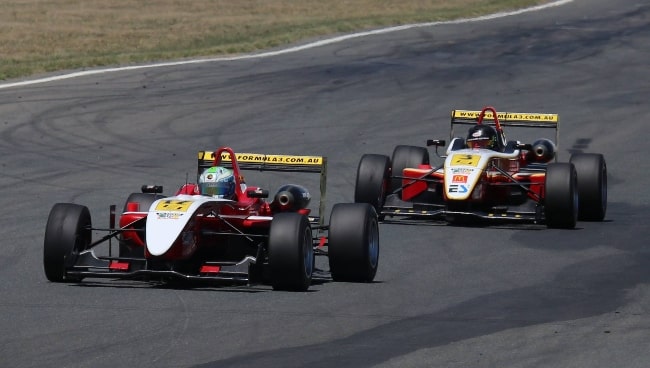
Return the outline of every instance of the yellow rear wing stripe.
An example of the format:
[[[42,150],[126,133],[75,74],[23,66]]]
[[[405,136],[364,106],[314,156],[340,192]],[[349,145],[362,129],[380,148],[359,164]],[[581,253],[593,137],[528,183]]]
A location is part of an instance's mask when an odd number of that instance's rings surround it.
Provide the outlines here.
[[[501,126],[510,126],[530,128],[551,128],[555,129],[555,144],[559,149],[559,115],[552,113],[529,113],[507,112],[497,112],[498,119]],[[460,124],[471,125],[476,124],[480,115],[481,111],[471,110],[452,110],[451,114],[450,135],[450,141],[455,136],[454,129],[454,124]],[[483,120],[483,124],[494,125],[494,118],[491,111],[486,111]]]
[[[320,183],[319,224],[323,225],[326,202],[327,159],[325,156],[283,155],[273,154],[246,153],[234,153],[240,170],[275,171],[303,172],[308,173],[316,173],[320,174]],[[198,151],[198,169],[197,178],[206,168],[211,167],[214,163],[214,151]],[[228,167],[232,164],[230,155],[224,152],[221,158],[221,164]]]
[[[546,127],[555,128],[559,123],[559,115],[550,113],[529,113],[507,112],[497,113],[500,124],[504,125],[517,126]],[[452,124],[475,124],[481,112],[482,111],[467,110],[453,110],[451,114]],[[484,116],[484,122],[490,123],[493,119],[493,114],[490,112],[486,112]]]
[[[236,153],[236,159],[241,169],[250,169],[276,171],[295,171],[320,172],[326,165],[327,159],[323,156],[284,155],[272,154],[247,153]],[[214,160],[213,155],[214,151],[198,151],[199,167],[210,167]],[[230,155],[223,153],[220,161],[226,164],[231,162]]]

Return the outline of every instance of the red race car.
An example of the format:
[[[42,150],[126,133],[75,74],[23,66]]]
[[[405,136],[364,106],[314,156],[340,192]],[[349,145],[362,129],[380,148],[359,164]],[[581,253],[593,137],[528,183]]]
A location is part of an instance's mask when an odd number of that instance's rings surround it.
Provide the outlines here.
[[[331,278],[336,281],[372,282],[377,271],[379,254],[378,217],[372,205],[358,203],[341,203],[333,206],[328,225],[323,220],[327,157],[313,156],[271,155],[248,153],[235,154],[231,148],[223,147],[213,151],[199,151],[197,183],[184,184],[173,197],[164,197],[160,186],[142,186],[142,193],[132,193],[126,201],[117,226],[114,204],[110,210],[110,224],[108,228],[93,228],[88,207],[71,203],[58,203],[53,206],[47,222],[44,240],[44,269],[47,279],[54,282],[79,282],[85,278],[114,278],[160,280],[200,280],[247,284],[270,283],[274,289],[300,291],[308,290],[315,270],[316,256],[327,256]],[[320,174],[319,215],[312,215],[309,205],[312,196],[305,187],[295,184],[283,185],[269,202],[269,190],[247,185],[241,172],[246,169],[261,171],[311,172]],[[93,232],[105,232],[105,236],[92,240]],[[100,251],[99,244],[108,245]]]
[[[551,139],[541,138],[530,144],[506,140],[502,126],[552,128],[556,130],[555,143],[559,140],[559,119],[557,114],[522,113],[498,113],[490,106],[480,111],[454,110],[451,114],[451,140],[444,155],[438,155],[445,160],[441,166],[431,166],[427,147],[399,145],[395,148],[392,157],[376,154],[363,154],[358,167],[355,190],[355,202],[372,204],[382,220],[441,220],[453,223],[526,222],[546,225],[552,228],[575,228],[577,220],[600,221],[605,217],[607,201],[607,173],[605,160],[602,154],[588,153],[573,153],[568,163],[557,162],[557,146]],[[472,125],[466,137],[454,137],[454,127],[457,123]],[[436,147],[445,146],[445,140],[428,140],[427,145]]]

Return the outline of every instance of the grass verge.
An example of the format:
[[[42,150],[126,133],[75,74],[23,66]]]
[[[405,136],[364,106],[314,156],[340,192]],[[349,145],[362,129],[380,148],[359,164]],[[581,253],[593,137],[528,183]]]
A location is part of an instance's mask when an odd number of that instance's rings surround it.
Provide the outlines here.
[[[286,45],[309,38],[403,24],[449,20],[470,17],[505,10],[516,9],[549,2],[550,0],[269,0],[50,0],[4,0],[0,19],[0,80],[15,78],[62,70],[76,69],[244,53]]]

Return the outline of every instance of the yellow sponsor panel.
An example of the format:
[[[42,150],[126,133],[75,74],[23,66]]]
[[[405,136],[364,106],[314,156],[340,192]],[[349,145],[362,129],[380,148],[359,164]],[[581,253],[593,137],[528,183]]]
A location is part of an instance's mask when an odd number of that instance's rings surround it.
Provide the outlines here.
[[[237,162],[244,163],[274,164],[291,165],[311,165],[318,166],[323,165],[323,157],[319,156],[308,156],[286,155],[275,155],[251,153],[237,153],[236,155]],[[213,160],[213,152],[199,152],[199,159],[204,160]],[[227,162],[231,161],[230,155],[227,153],[222,153],[221,160]]]
[[[559,118],[558,114],[538,113],[523,113],[506,112],[497,114],[498,119],[505,122],[510,121],[519,121],[540,122],[557,123]],[[457,119],[477,119],[482,111],[458,110],[454,110],[452,113],[452,118]],[[484,116],[485,119],[493,119],[493,115],[492,112],[486,112]]]
[[[451,162],[451,166],[474,166],[474,167],[478,166],[479,161],[481,156],[480,155],[462,154],[453,154]]]
[[[207,161],[208,160],[213,160],[213,152],[209,151],[199,151],[198,154],[198,159]]]
[[[158,203],[156,207],[156,211],[161,211],[182,212],[187,212],[193,201],[185,200],[163,200]]]

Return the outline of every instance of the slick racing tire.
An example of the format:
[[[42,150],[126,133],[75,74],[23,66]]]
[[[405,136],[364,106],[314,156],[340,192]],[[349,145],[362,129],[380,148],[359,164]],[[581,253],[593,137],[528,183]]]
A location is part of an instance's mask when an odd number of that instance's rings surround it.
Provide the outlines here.
[[[572,163],[549,163],[547,167],[545,178],[545,193],[544,208],[547,227],[552,228],[563,228],[568,229],[575,228],[578,215],[578,208],[579,204],[578,200],[577,175],[575,168]]]
[[[143,212],[148,211],[149,208],[155,201],[164,197],[163,195],[152,193],[131,193],[127,199],[123,207],[122,213],[126,212],[127,210],[128,203],[138,203],[139,211]],[[144,258],[144,247],[131,247],[123,241],[121,236],[118,237],[119,243],[119,257],[129,257]],[[144,221],[139,228],[143,231],[139,235],[144,239],[146,235],[145,232]]]
[[[54,282],[76,282],[81,281],[81,278],[72,278],[66,275],[66,269],[74,265],[78,255],[82,251],[87,249],[91,241],[91,217],[88,208],[84,206],[70,203],[56,203],[51,210],[47,221],[44,239],[43,263],[45,275],[48,280]]]
[[[572,155],[570,161],[575,167],[577,173],[578,183],[579,206],[578,219],[586,221],[602,221],[605,217],[607,205],[607,170],[605,160],[603,154],[592,154],[580,153]]]
[[[139,211],[147,212],[152,203],[159,199],[164,198],[164,196],[160,194],[150,193],[131,193],[125,202],[123,209],[123,212],[126,212],[128,203],[139,203]]]
[[[398,192],[399,198],[402,198],[402,181],[403,169],[408,168],[418,168],[419,165],[424,164],[429,164],[430,162],[428,150],[424,147],[411,146],[405,145],[399,145],[394,148],[392,159],[392,163],[391,182],[390,187],[392,192]]]
[[[377,213],[380,213],[385,201],[387,193],[390,191],[389,185],[390,171],[390,160],[388,156],[375,154],[364,154],[361,159],[358,166],[355,187],[354,201],[357,203],[368,203],[375,209]]]
[[[296,213],[277,213],[271,221],[268,249],[268,260],[270,271],[271,283],[274,290],[299,291],[306,291],[311,283],[315,259],[311,227],[306,216]]]
[[[334,206],[331,213],[328,237],[328,252],[331,275],[334,281],[355,282],[373,282],[377,271],[379,258],[379,238],[377,214],[371,205],[359,203],[339,203]]]

